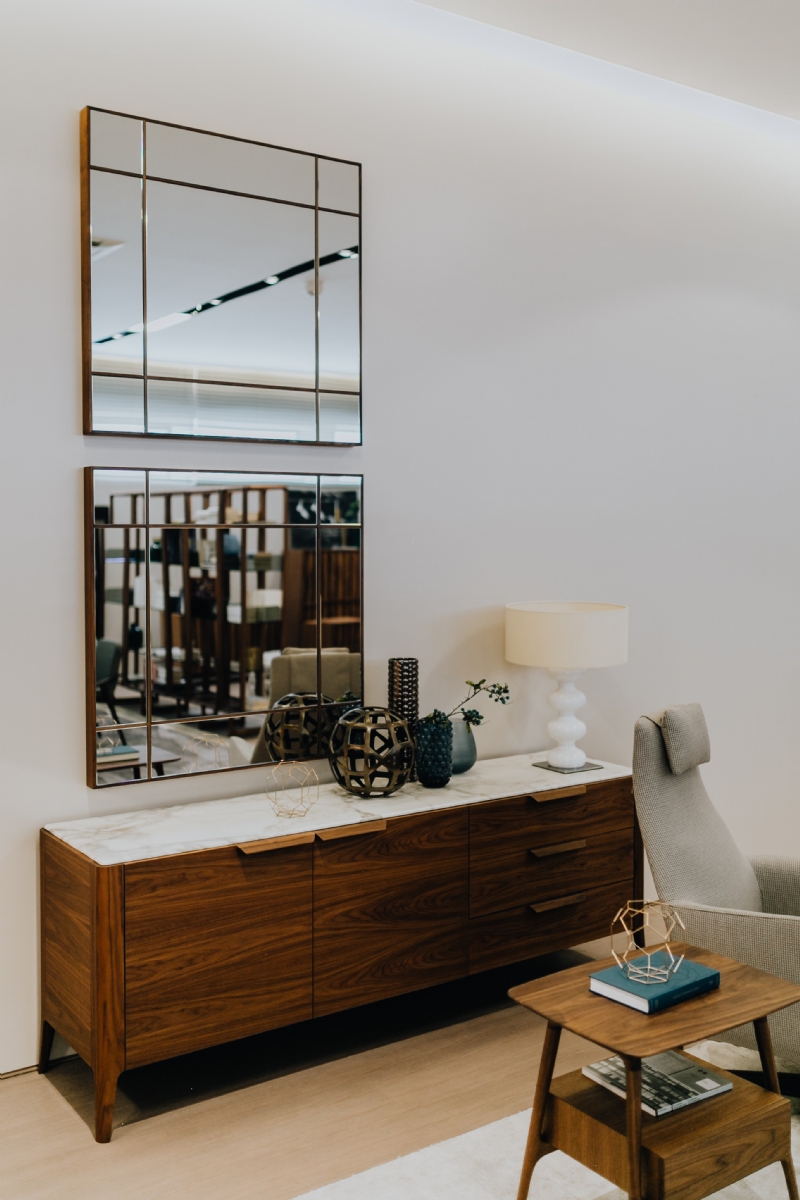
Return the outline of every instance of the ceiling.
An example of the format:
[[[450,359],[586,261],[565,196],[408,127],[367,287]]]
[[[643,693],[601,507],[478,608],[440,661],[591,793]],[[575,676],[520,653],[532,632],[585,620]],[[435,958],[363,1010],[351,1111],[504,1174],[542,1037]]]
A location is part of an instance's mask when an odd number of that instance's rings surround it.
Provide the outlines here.
[[[418,2],[652,75],[800,120],[800,71],[797,64],[800,47],[800,2],[794,0],[545,0],[418,0]]]

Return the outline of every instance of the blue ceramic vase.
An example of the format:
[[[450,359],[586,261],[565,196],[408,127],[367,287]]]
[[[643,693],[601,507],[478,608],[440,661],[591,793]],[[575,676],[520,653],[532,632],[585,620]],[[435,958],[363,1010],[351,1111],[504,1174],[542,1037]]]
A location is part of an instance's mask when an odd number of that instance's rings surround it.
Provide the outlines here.
[[[422,785],[429,788],[438,788],[446,786],[451,776],[452,768],[453,726],[449,721],[446,725],[438,725],[424,717],[419,721],[417,735],[417,778]]]
[[[452,742],[452,774],[464,773],[473,767],[477,759],[477,748],[471,727],[460,717],[451,721],[453,731]]]

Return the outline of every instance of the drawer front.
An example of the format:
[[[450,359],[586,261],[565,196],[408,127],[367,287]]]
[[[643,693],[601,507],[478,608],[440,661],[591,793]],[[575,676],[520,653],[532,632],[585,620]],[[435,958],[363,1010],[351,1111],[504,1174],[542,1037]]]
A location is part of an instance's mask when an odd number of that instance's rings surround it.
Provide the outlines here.
[[[585,793],[559,798],[558,792],[542,794],[553,798],[537,802],[531,794],[475,806],[470,809],[470,842],[472,863],[483,853],[493,853],[502,847],[516,847],[523,841],[531,846],[541,842],[561,842],[594,836],[618,829],[627,829],[632,837],[634,821],[634,807],[632,787],[630,778],[587,786]]]
[[[311,844],[248,855],[230,847],[128,865],[125,872],[126,1064],[131,1067],[310,1018],[312,1014],[312,852]]]
[[[390,820],[385,830],[327,841],[318,841],[314,848],[314,1013],[321,1015],[458,978],[467,973],[468,851],[468,813],[462,809]]]
[[[557,897],[589,887],[593,890],[633,876],[633,845],[632,830],[622,828],[590,837],[573,837],[571,831],[566,840],[553,841],[553,834],[540,834],[487,848],[472,854],[470,876],[470,914],[473,918],[512,907]]]
[[[630,899],[633,878],[602,888],[573,893],[543,903],[555,906],[536,912],[526,905],[470,920],[470,974],[568,947],[609,934],[611,921],[620,907]]]

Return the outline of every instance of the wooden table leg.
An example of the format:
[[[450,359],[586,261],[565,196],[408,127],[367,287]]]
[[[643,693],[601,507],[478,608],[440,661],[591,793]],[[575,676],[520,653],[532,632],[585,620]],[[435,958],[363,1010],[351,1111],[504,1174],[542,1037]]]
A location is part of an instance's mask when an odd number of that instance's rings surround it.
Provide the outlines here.
[[[548,1021],[540,1063],[528,1136],[517,1196],[517,1200],[527,1200],[532,1174],[542,1149],[542,1126],[561,1034],[561,1027]]]
[[[774,1093],[780,1094],[780,1085],[774,1057],[772,1042],[767,1017],[762,1017],[753,1022],[762,1068],[768,1089]],[[800,1196],[793,1162],[790,1156],[780,1161],[785,1177],[787,1188],[791,1200],[800,1200]]]
[[[622,1055],[626,1069],[626,1127],[628,1147],[629,1177],[628,1193],[631,1200],[642,1200],[641,1175],[641,1058]]]

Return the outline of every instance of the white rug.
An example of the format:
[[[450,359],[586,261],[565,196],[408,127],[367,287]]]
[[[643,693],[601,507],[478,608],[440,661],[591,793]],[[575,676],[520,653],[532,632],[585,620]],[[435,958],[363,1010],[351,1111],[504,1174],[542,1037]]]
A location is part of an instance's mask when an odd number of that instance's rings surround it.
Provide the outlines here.
[[[530,1109],[305,1194],[296,1200],[515,1200],[530,1115]],[[545,1156],[535,1167],[529,1200],[621,1200],[626,1194],[558,1151]],[[788,1200],[782,1168],[777,1163],[713,1195],[718,1200]],[[754,1067],[752,1052],[726,1046],[715,1053],[719,1044],[707,1043],[692,1048],[695,1053],[721,1066]],[[800,1118],[792,1117],[792,1147],[796,1166],[800,1174]]]

